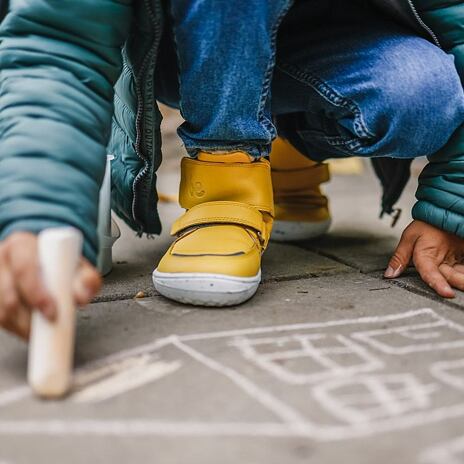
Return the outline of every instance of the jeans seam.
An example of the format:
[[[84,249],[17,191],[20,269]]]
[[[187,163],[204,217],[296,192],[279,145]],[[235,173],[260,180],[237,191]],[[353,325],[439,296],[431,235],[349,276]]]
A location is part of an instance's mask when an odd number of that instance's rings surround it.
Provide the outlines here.
[[[341,136],[329,136],[322,134],[314,134],[313,132],[312,136],[314,139],[323,141],[339,152],[349,156],[357,155],[364,145],[362,141],[357,138],[348,138]]]
[[[358,148],[362,146],[363,145],[361,141],[359,139],[355,138],[348,138],[341,136],[330,137],[325,136],[324,138],[331,146],[348,145],[356,146]]]
[[[357,139],[350,139],[337,142],[329,140],[326,139],[327,143],[328,143],[333,147],[337,149],[338,148],[342,146],[344,147],[351,152],[353,152],[357,153],[362,147],[363,146],[361,142]]]
[[[274,72],[277,42],[277,35],[279,27],[283,19],[292,5],[294,0],[285,0],[283,7],[274,24],[271,33],[271,54],[264,78],[258,109],[257,117],[260,124],[261,124],[270,132],[271,138],[275,138],[277,135],[276,129],[273,123],[265,117],[264,113],[267,100],[269,96],[269,92]]]
[[[357,155],[362,147],[362,143],[356,139],[352,139],[346,140],[340,143],[333,143],[329,140],[326,139],[326,141],[331,147],[339,152],[350,156]]]
[[[219,143],[216,141],[211,141],[208,143],[202,143],[198,144],[193,138],[188,140],[192,143],[187,147],[185,143],[184,146],[187,152],[188,156],[195,158],[200,151],[208,152],[225,151],[241,151],[247,153],[255,158],[260,158],[267,155],[267,145],[260,143],[254,143],[254,141],[242,142],[227,144]]]
[[[172,36],[175,50],[177,64],[178,68],[177,81],[179,93],[179,106],[178,110],[179,110],[181,116],[183,116],[183,89],[181,77],[183,67],[182,64],[178,44],[176,30],[176,25],[174,20],[174,16],[172,8],[172,4],[170,4],[166,10],[168,15],[170,15],[172,22],[172,28],[173,32]]]
[[[359,137],[367,137],[376,138],[376,135],[369,130],[364,120],[361,110],[356,102],[348,98],[341,95],[327,84],[324,80],[314,75],[300,69],[292,65],[284,63],[278,63],[276,67],[290,77],[302,83],[311,87],[330,103],[338,107],[345,107],[355,115],[354,127]]]

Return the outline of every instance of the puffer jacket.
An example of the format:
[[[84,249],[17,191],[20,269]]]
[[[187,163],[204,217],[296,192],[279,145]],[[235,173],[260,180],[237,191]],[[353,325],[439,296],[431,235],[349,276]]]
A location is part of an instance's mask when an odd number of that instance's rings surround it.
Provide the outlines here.
[[[156,64],[163,33],[163,5],[161,0],[9,0],[0,0],[0,12],[4,17],[0,26],[0,239],[18,230],[37,232],[51,226],[72,225],[83,231],[85,238],[85,255],[95,263],[98,247],[96,230],[99,186],[102,180],[107,152],[113,154],[113,209],[138,233],[158,234],[162,227],[157,213],[156,172],[161,160],[160,114],[155,101]],[[413,216],[464,238],[464,127],[457,131],[446,147],[433,156],[421,176]],[[464,0],[372,0],[388,14],[416,29],[422,35],[455,56],[457,69],[464,83]],[[377,170],[384,186],[382,209],[390,213],[408,177],[408,163],[377,159]]]

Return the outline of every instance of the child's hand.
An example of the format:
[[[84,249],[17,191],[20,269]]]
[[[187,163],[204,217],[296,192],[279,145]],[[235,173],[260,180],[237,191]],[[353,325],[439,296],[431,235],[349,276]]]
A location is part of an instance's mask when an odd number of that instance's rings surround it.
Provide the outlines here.
[[[0,326],[26,339],[29,337],[31,311],[35,309],[39,310],[52,322],[56,316],[56,309],[53,301],[44,287],[41,280],[38,260],[37,237],[30,233],[17,232],[0,243]],[[101,277],[93,266],[83,258],[75,283],[74,297],[77,304],[83,306],[89,303],[98,292],[101,285]]]
[[[392,258],[384,275],[387,278],[395,278],[402,274],[412,260],[423,281],[436,291],[440,296],[447,298],[455,298],[455,293],[452,287],[464,291],[464,240],[455,235],[448,233],[421,221],[413,221],[404,231],[399,244]]]

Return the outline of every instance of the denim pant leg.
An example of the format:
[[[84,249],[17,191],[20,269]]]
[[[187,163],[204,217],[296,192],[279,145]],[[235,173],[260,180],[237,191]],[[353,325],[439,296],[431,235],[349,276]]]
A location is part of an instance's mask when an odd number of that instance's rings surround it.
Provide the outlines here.
[[[319,160],[335,157],[354,156],[408,158],[431,155],[440,149],[464,120],[464,92],[454,64],[453,57],[401,25],[397,24],[363,2],[350,2],[348,7],[346,0],[327,0],[322,6],[310,1],[296,3],[284,21],[279,35],[277,63],[272,86],[272,111],[276,116],[279,132],[286,137],[305,154]]]
[[[276,132],[271,116],[269,94],[275,55],[275,41],[278,27],[292,0],[170,0],[171,12],[178,57],[181,113],[186,121],[178,131],[189,153],[193,156],[199,150],[244,150],[255,156],[266,155]]]

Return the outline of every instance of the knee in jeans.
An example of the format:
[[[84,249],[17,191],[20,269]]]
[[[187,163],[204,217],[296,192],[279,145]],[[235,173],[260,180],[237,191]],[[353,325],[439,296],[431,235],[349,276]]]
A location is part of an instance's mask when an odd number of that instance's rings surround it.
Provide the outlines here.
[[[383,122],[384,128],[382,132],[396,139],[403,152],[412,157],[429,155],[439,150],[446,142],[452,134],[464,121],[464,95],[462,85],[454,64],[453,58],[445,53],[437,47],[420,39],[411,39],[416,41],[416,47],[410,47],[415,52],[408,54],[396,53],[390,58],[394,61],[391,65],[392,72],[384,75],[385,85],[381,97],[383,108]]]

